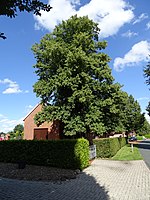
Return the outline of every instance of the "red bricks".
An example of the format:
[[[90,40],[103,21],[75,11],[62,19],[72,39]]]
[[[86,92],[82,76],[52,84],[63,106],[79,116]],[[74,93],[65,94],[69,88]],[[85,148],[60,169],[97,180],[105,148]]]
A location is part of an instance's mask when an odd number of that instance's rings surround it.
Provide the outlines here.
[[[25,117],[24,122],[24,139],[30,140],[35,139],[60,139],[59,128],[59,123],[60,122],[56,121],[49,123],[45,122],[39,126],[37,126],[34,122],[34,117],[37,113],[41,111],[43,105],[39,104]],[[46,129],[47,129],[47,133],[46,133]],[[41,135],[43,134],[47,134],[45,135]]]

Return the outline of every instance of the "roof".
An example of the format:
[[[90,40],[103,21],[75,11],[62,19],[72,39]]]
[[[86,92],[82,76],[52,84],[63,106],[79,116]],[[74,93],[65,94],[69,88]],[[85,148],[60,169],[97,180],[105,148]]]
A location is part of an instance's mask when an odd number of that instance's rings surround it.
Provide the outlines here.
[[[24,117],[23,121],[25,121],[25,120],[37,107],[42,103],[38,103],[28,114]]]

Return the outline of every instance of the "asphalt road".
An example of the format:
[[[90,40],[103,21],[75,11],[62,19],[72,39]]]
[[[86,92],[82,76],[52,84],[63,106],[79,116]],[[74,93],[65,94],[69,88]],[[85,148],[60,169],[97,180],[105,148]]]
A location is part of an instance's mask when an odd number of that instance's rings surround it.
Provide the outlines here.
[[[149,168],[150,170],[150,139],[145,139],[147,140],[141,142],[141,144],[140,142],[138,146],[139,150],[143,157],[145,162]]]

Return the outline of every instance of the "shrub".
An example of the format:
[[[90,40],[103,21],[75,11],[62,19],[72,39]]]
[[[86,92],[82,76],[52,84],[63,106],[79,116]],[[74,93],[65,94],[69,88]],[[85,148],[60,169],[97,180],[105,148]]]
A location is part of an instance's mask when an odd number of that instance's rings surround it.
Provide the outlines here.
[[[120,148],[121,148],[127,144],[126,138],[124,137],[119,137],[118,139],[120,144]]]
[[[110,138],[109,140],[110,144],[110,148],[111,156],[112,157],[116,154],[121,147],[120,146],[119,138]]]
[[[146,134],[145,136],[146,138],[150,138],[150,134]]]
[[[93,140],[93,142],[96,146],[96,153],[97,157],[104,158],[106,158],[111,157],[110,146],[109,138],[104,138],[106,139],[97,139]]]
[[[123,147],[126,143],[126,139],[124,138],[104,138],[100,139],[97,139],[93,140],[93,142],[96,146],[96,149],[97,157],[103,158],[107,158],[112,157],[116,154],[119,149]]]
[[[138,135],[136,136],[137,140],[143,140],[143,136]]]
[[[87,140],[83,139],[79,139],[75,140],[46,140],[48,141],[42,140],[38,141],[32,140],[21,140],[1,141],[0,144],[0,162],[13,162],[15,163],[21,160],[26,161],[27,164],[40,165],[44,165],[62,168],[79,169],[83,170],[82,169],[88,166],[89,162],[89,144]]]

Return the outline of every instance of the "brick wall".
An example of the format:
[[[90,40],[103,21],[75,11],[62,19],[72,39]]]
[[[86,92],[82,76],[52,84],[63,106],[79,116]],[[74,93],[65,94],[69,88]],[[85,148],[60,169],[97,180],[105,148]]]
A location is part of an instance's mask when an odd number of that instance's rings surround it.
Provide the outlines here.
[[[41,112],[42,106],[43,105],[39,104],[25,117],[24,122],[24,139],[30,140],[34,139],[34,132],[36,128],[36,130],[38,129],[47,128],[48,130],[48,135],[47,139],[60,139],[59,128],[59,123],[57,121],[49,123],[45,122],[39,126],[37,126],[34,122],[34,117],[40,110]]]

